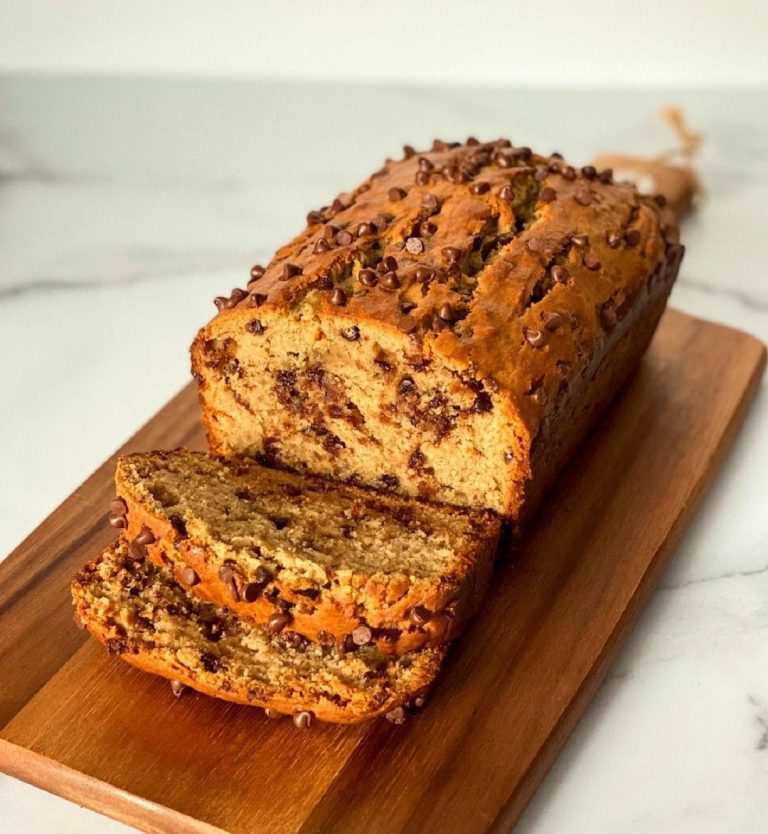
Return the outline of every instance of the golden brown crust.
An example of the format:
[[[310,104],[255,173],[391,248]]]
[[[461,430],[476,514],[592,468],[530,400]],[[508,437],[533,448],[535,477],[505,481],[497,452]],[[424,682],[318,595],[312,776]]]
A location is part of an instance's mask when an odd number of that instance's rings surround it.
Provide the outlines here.
[[[329,671],[316,680],[310,672],[304,679],[293,680],[291,689],[269,681],[265,673],[258,673],[249,680],[240,673],[228,672],[226,648],[217,655],[218,668],[207,668],[199,657],[205,657],[206,645],[201,645],[202,653],[194,658],[187,648],[182,652],[176,644],[155,644],[126,624],[125,610],[120,610],[121,598],[107,602],[101,596],[95,605],[92,597],[105,570],[105,565],[121,560],[130,563],[123,544],[106,550],[99,559],[86,565],[72,581],[71,589],[77,618],[109,651],[137,668],[183,684],[210,696],[236,703],[270,709],[288,715],[308,710],[316,719],[335,723],[354,724],[387,714],[397,707],[406,706],[417,696],[423,696],[436,677],[445,654],[445,648],[428,649],[409,656],[413,658],[406,684],[393,674],[371,678],[370,686],[362,687]],[[225,631],[231,627],[233,631],[240,627],[223,612],[203,604],[206,618],[213,610],[224,624]],[[112,566],[111,571],[121,585],[123,598],[129,593],[124,577],[119,577]],[[197,610],[184,616],[184,625],[196,623]],[[274,659],[279,663],[280,646],[273,648]],[[394,665],[402,661],[394,658],[387,663]]]
[[[478,608],[488,586],[500,530],[500,520],[487,511],[461,511],[446,507],[434,507],[436,524],[447,514],[464,516],[468,523],[468,537],[455,543],[457,556],[451,569],[441,575],[412,576],[405,573],[359,572],[349,569],[326,571],[324,585],[304,580],[299,587],[283,579],[283,573],[276,573],[251,602],[245,600],[243,589],[248,579],[238,574],[234,564],[235,577],[227,583],[219,574],[220,561],[204,542],[176,530],[168,518],[148,505],[138,493],[131,473],[133,461],[147,460],[158,453],[120,457],[115,473],[116,493],[128,506],[123,540],[130,544],[146,527],[157,541],[143,546],[147,556],[157,565],[169,567],[176,578],[194,596],[228,609],[244,620],[264,627],[272,616],[284,612],[283,603],[290,605],[290,623],[285,627],[313,641],[348,644],[358,626],[370,627],[373,641],[383,654],[402,654],[419,649],[438,646],[455,638]],[[374,493],[347,485],[332,485],[307,476],[272,471],[241,461],[234,465],[243,484],[258,489],[264,477],[304,492],[314,483],[377,509],[390,524],[403,511],[419,505],[396,496]],[[162,454],[182,459],[202,456],[197,453],[179,450]],[[414,622],[413,611],[424,610],[431,616],[426,622]],[[184,581],[184,567],[193,568],[195,584],[191,586]]]
[[[193,368],[199,383],[204,422],[213,452],[230,454],[210,399],[203,346],[221,334],[241,333],[257,314],[268,327],[279,327],[309,301],[319,320],[336,320],[342,328],[365,324],[398,336],[412,354],[440,358],[463,377],[473,378],[493,393],[510,426],[514,424],[517,474],[497,510],[510,517],[521,516],[526,494],[536,494],[541,476],[533,467],[533,449],[569,406],[568,396],[591,397],[589,388],[577,382],[611,350],[612,334],[631,311],[647,305],[654,282],[671,286],[683,254],[674,217],[661,197],[641,196],[633,186],[613,182],[610,172],[572,168],[559,158],[539,156],[501,140],[493,143],[436,144],[432,151],[420,154],[410,152],[316,215],[306,230],[277,252],[275,258],[247,289],[219,302],[223,309],[199,334],[192,348]],[[375,286],[366,286],[360,277],[362,269],[378,270]],[[450,493],[436,492],[437,499],[451,501]],[[449,312],[447,321],[439,315],[445,304]],[[387,287],[387,270],[396,275]]]

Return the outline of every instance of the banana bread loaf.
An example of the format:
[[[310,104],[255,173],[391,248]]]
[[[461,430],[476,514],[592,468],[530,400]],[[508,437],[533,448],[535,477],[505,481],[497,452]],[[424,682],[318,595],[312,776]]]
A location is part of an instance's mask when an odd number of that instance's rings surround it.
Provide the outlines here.
[[[284,629],[323,644],[350,647],[374,643],[382,653],[395,654],[444,643],[457,635],[484,595],[491,571],[501,522],[490,512],[429,505],[421,502],[262,467],[252,461],[220,462],[205,454],[178,450],[123,456],[118,461],[115,480],[118,499],[112,504],[112,521],[123,530],[129,553],[169,567],[178,582],[194,595],[229,609],[241,619],[266,627],[276,633]]]
[[[292,714],[298,726],[305,727],[313,718],[338,723],[356,723],[382,714],[399,723],[408,704],[419,704],[438,671],[445,649],[426,649],[399,657],[383,656],[372,644],[347,651],[310,643],[293,634],[273,635],[238,619],[227,611],[189,597],[168,571],[130,556],[124,543],[106,550],[96,562],[90,563],[74,578],[71,588],[78,619],[109,651],[135,666],[174,681],[175,688],[185,685],[217,698],[266,708],[270,713]]]
[[[278,252],[266,268],[253,267],[248,288],[215,300],[220,312],[196,337],[191,354],[211,450],[219,456],[248,455],[270,464],[458,505],[487,507],[520,523],[642,356],[661,315],[682,256],[676,224],[662,197],[641,196],[633,186],[614,183],[610,171],[570,167],[559,155],[541,156],[503,140],[481,144],[472,138],[464,144],[435,142],[430,152],[418,153],[406,146],[403,160],[389,162],[362,185],[308,216],[307,228]]]

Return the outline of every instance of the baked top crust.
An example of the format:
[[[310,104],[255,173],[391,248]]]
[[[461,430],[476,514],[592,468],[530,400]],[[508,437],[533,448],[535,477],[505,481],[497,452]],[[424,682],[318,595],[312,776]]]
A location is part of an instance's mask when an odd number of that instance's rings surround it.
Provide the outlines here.
[[[308,215],[308,228],[277,252],[266,268],[254,267],[248,288],[217,299],[218,317],[198,337],[204,339],[219,330],[246,324],[255,328],[284,314],[296,319],[314,316],[335,319],[353,335],[356,325],[369,324],[406,335],[414,353],[439,357],[458,371],[507,396],[530,444],[553,407],[560,383],[586,369],[612,330],[654,281],[665,281],[676,273],[682,254],[676,222],[663,197],[643,196],[632,185],[615,183],[611,171],[572,167],[557,155],[542,156],[504,140],[484,143],[471,139],[464,144],[435,141],[430,151],[419,153],[407,146],[402,159],[389,161],[359,187]]]

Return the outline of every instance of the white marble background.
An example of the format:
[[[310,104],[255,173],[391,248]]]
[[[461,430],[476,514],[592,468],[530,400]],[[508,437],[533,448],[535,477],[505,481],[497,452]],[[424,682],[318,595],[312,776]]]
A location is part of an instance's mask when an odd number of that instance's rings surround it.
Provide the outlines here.
[[[129,435],[188,380],[187,346],[196,328],[213,312],[211,297],[244,282],[248,269],[302,226],[305,213],[356,182],[406,142],[425,145],[432,137],[507,136],[545,151],[560,150],[577,163],[599,150],[655,152],[671,143],[653,115],[664,104],[677,102],[706,137],[700,165],[709,196],[699,212],[685,223],[686,260],[672,302],[684,310],[746,329],[768,342],[768,264],[763,255],[768,228],[768,90],[537,90],[185,80],[48,79],[5,76],[0,84],[0,556],[8,552]],[[620,659],[517,828],[525,834],[759,834],[768,830],[768,402],[764,386],[730,457]],[[127,828],[6,777],[0,777],[0,832],[118,832]]]

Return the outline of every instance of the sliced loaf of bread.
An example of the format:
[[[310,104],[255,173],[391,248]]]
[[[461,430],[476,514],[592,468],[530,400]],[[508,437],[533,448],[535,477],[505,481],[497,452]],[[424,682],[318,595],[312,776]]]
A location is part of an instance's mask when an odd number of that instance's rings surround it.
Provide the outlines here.
[[[236,460],[223,463],[208,455],[180,450],[124,456],[118,460],[116,475],[117,498],[112,506],[111,522],[122,529],[128,554],[140,560],[146,557],[167,568],[192,595],[228,609],[247,622],[278,632],[287,629],[315,642],[344,649],[372,644],[389,655],[440,645],[455,637],[481,601],[489,580],[501,523],[492,513],[439,506],[292,473],[265,468],[252,461]]]
[[[419,705],[438,671],[446,649],[427,649],[400,657],[385,656],[371,644],[349,652],[308,642],[291,631],[276,635],[240,620],[227,611],[190,597],[166,569],[130,557],[125,542],[107,549],[98,560],[85,566],[73,580],[71,588],[78,620],[111,651],[138,668],[173,680],[176,692],[182,684],[227,701],[264,707],[270,716],[290,713],[299,727],[306,727],[314,718],[335,723],[356,723],[382,714],[399,724],[409,705]]]

